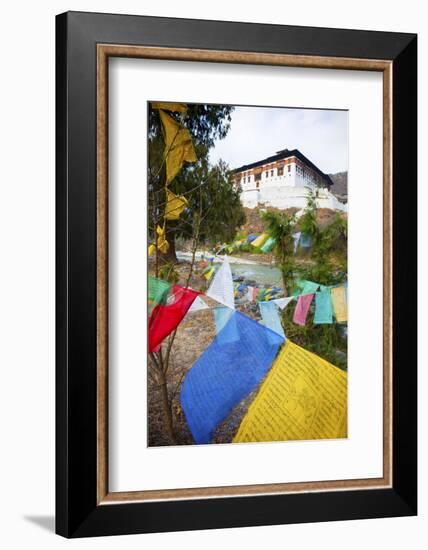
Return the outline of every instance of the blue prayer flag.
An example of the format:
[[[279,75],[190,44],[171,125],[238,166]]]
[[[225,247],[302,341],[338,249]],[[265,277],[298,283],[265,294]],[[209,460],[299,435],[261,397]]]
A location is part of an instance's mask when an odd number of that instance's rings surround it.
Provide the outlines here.
[[[239,312],[234,311],[225,325],[216,338],[194,364],[187,374],[182,387],[180,399],[185,416],[194,439],[197,444],[209,443],[217,426],[227,417],[235,406],[253,390],[257,387],[269,369],[284,338]],[[235,329],[239,336],[239,340],[234,340]]]
[[[312,239],[311,235],[306,233],[302,233],[300,237],[300,246],[303,248],[308,248],[312,246]]]
[[[285,336],[276,305],[272,302],[268,301],[266,302],[259,302],[259,305],[264,325],[265,326],[285,338]]]
[[[213,309],[214,319],[216,327],[216,332],[219,345],[222,345],[239,340],[239,335],[238,330],[236,326],[236,320],[231,318],[235,310],[225,306],[219,306],[214,308]],[[231,321],[227,331],[223,331],[223,329],[229,322]]]

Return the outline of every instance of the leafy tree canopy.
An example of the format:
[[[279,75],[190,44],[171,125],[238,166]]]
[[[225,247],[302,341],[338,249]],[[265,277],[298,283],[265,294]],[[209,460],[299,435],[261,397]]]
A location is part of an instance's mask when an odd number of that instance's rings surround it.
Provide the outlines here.
[[[229,130],[233,107],[221,105],[201,105],[189,104],[187,114],[168,113],[189,130],[191,134],[198,161],[191,164],[185,164],[169,186],[170,190],[177,194],[185,196],[188,202],[188,206],[178,221],[167,223],[167,239],[172,246],[168,260],[175,258],[175,237],[189,239],[194,237],[195,218],[200,219],[198,240],[212,242],[232,239],[238,226],[245,222],[245,218],[239,197],[239,190],[235,187],[230,169],[223,161],[211,167],[209,160],[209,152],[216,140],[224,138]],[[165,170],[163,160],[165,146],[159,114],[157,110],[149,108],[149,166],[148,170],[149,190],[149,227],[151,235],[157,222],[161,217],[165,203]]]

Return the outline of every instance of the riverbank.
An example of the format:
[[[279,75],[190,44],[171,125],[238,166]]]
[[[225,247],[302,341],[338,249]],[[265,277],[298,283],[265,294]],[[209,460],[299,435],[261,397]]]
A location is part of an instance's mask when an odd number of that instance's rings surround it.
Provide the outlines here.
[[[268,259],[267,255],[264,259],[260,254],[240,253],[237,255],[227,255],[230,264],[241,264],[264,265],[273,265],[273,259],[270,254]],[[222,262],[225,256],[220,254],[215,255],[214,253],[206,250],[198,250],[195,254],[195,259],[199,260],[213,258],[213,263],[218,263]],[[191,261],[192,253],[185,251],[177,251],[176,253],[178,261]]]

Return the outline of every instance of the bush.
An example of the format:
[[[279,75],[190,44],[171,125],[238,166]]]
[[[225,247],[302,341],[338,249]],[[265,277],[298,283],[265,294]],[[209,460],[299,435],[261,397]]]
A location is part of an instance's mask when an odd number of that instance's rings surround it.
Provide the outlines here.
[[[343,336],[340,326],[336,323],[330,324],[313,324],[314,305],[312,304],[308,315],[308,319],[305,326],[296,325],[292,320],[294,311],[294,307],[291,303],[282,313],[282,323],[286,336],[295,343],[316,354],[332,364],[344,370],[347,370],[347,338]]]
[[[159,278],[167,281],[173,284],[177,283],[179,279],[179,275],[175,269],[174,263],[170,262],[172,263],[167,263],[160,267],[159,272]]]

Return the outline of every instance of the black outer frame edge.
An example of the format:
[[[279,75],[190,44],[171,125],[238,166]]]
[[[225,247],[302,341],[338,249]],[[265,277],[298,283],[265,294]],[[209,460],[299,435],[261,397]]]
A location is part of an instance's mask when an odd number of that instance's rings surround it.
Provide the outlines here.
[[[417,510],[417,300],[412,301],[408,300],[408,293],[402,289],[410,289],[417,293],[417,35],[393,62],[393,269],[393,457],[393,486],[416,514]],[[407,193],[401,192],[404,186]]]
[[[57,272],[56,431],[56,533],[66,537],[74,537],[185,530],[414,515],[416,511],[416,376],[415,355],[408,361],[407,344],[415,344],[416,315],[397,290],[404,283],[414,285],[416,278],[415,246],[416,199],[400,197],[401,209],[398,202],[399,183],[404,181],[405,167],[397,152],[405,151],[416,161],[416,36],[410,34],[278,26],[254,24],[69,12],[57,16],[56,109]],[[96,210],[96,42],[266,52],[394,60],[394,284],[394,369],[393,386],[395,410],[394,419],[394,470],[393,489],[323,492],[315,493],[139,503],[96,505]],[[409,322],[398,337],[398,316],[407,313]],[[249,28],[251,32],[250,40],[243,36]],[[412,175],[416,176],[416,163]]]
[[[56,120],[56,161],[55,165],[56,183],[55,193],[56,213],[55,219],[56,227],[56,259],[55,263],[56,277],[56,310],[55,315],[56,337],[56,345],[55,408],[56,412],[55,433],[56,444],[55,449],[55,481],[56,485],[55,514],[56,532],[63,534],[68,532],[68,487],[67,478],[68,474],[67,409],[68,400],[67,395],[67,293],[68,243],[67,220],[67,106],[67,23],[65,14],[56,17],[56,56],[55,60],[56,86],[55,112]]]
[[[400,516],[412,516],[413,512],[400,496],[392,489],[324,492],[301,494],[278,495],[194,500],[145,503],[110,504],[99,506],[73,534],[72,537],[108,536],[115,535],[229,528],[302,523],[312,523],[358,519],[390,518]]]

